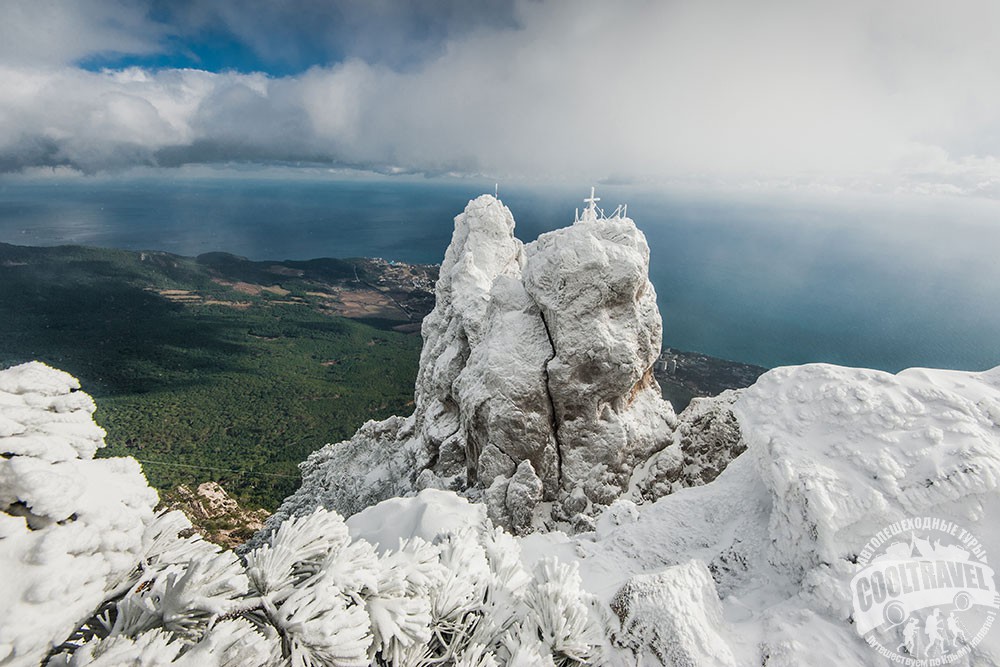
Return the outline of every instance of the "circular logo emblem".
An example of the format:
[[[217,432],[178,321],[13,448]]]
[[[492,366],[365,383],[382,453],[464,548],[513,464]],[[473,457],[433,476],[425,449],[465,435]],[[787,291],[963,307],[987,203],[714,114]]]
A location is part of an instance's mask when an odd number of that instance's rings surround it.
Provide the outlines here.
[[[993,571],[989,566],[985,549],[976,537],[955,523],[938,518],[923,517],[898,521],[880,531],[867,542],[857,558],[858,570],[851,582],[855,628],[871,647],[894,663],[919,667],[951,664],[968,654],[990,630],[1000,606]]]

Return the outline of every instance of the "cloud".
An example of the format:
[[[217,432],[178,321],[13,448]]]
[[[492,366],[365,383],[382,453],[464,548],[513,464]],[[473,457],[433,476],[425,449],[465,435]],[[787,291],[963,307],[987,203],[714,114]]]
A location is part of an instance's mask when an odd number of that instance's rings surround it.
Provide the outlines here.
[[[138,165],[172,165],[233,160],[322,162],[388,171],[471,172],[506,178],[613,180],[667,179],[709,183],[780,183],[788,186],[949,191],[996,195],[1000,189],[1000,119],[1000,43],[990,32],[1000,18],[1000,5],[988,1],[948,3],[893,0],[877,3],[792,1],[676,3],[636,0],[626,3],[529,1],[517,3],[509,20],[450,28],[412,68],[372,54],[284,77],[186,70],[86,72],[71,66],[41,66],[8,61],[0,69],[0,170],[62,164],[89,171]],[[390,42],[408,43],[419,30],[406,17]],[[212,16],[239,31],[229,4],[218,3]],[[269,22],[247,18],[247,34],[265,31]],[[264,50],[266,38],[247,37]],[[191,15],[191,25],[210,20]]]
[[[6,0],[0,10],[0,62],[36,66],[40,64],[65,64],[93,54],[106,53],[148,54],[158,51],[165,32],[163,27],[149,20],[147,8],[136,2],[124,0]]]
[[[325,65],[353,58],[404,69],[442,52],[447,40],[473,30],[514,26],[513,0],[478,0],[473,5],[466,0],[369,0],[362,2],[350,0],[261,0],[254,2],[251,11],[244,0],[161,0],[155,3],[155,12],[182,34],[190,35],[205,31],[228,33],[251,49],[264,61],[306,69],[308,65]]]

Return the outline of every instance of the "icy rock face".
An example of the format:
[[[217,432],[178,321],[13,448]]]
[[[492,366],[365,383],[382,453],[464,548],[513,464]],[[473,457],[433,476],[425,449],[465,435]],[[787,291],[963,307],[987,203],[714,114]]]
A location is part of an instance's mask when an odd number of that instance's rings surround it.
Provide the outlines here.
[[[685,487],[706,484],[715,479],[735,457],[745,451],[746,445],[741,436],[740,428],[732,408],[739,395],[740,391],[728,390],[715,397],[693,399],[690,405],[678,416],[673,438],[677,446],[664,449],[653,456],[633,477],[637,499],[646,502],[653,501]]]
[[[698,560],[708,568],[730,628],[723,636],[740,664],[798,665],[881,664],[882,658],[862,641],[853,628],[850,586],[858,553],[875,534],[895,521],[918,517],[939,517],[955,522],[978,537],[991,558],[1000,551],[1000,535],[995,518],[1000,510],[1000,367],[983,373],[913,369],[894,374],[818,364],[771,370],[738,396],[731,406],[747,449],[710,483],[680,490],[642,507],[636,521],[599,521],[596,540],[575,542],[585,580],[604,590],[616,590],[631,577]],[[990,632],[973,653],[968,664],[1000,664],[1000,635]],[[655,643],[637,626],[638,634],[629,641],[630,630],[623,628],[622,640],[655,652]],[[687,616],[704,613],[703,603],[688,601]]]
[[[333,508],[347,517],[384,499],[408,493],[414,489],[416,473],[429,463],[429,459],[420,439],[414,436],[414,419],[394,416],[380,422],[370,421],[363,425],[351,440],[333,445],[327,445],[312,453],[299,465],[302,475],[302,485],[293,495],[289,496],[265,524],[265,530],[273,529],[287,518],[308,513],[317,507]]]
[[[415,392],[415,422],[418,436],[431,454],[437,471],[444,476],[464,475],[468,469],[473,475],[476,467],[467,465],[466,449],[470,446],[468,433],[480,420],[489,420],[489,415],[468,415],[468,405],[463,405],[463,393],[457,386],[473,350],[483,346],[484,337],[490,334],[487,324],[493,286],[502,277],[519,278],[523,259],[523,245],[513,236],[514,220],[509,210],[492,197],[484,195],[470,202],[463,214],[456,217],[452,240],[445,254],[436,288],[435,308],[422,322],[422,335],[424,340]]]
[[[103,443],[104,433],[91,419],[96,406],[73,377],[36,361],[0,371],[0,482],[0,630],[0,663],[7,665],[37,665],[53,646],[66,638],[78,622],[134,569],[142,551],[145,523],[150,520],[158,495],[149,488],[138,464],[132,459],[92,459]]]
[[[533,510],[543,501],[555,501],[557,516],[567,520],[613,501],[626,489],[633,467],[669,444],[675,414],[662,398],[651,369],[660,349],[661,325],[653,288],[648,279],[649,249],[642,234],[628,217],[598,218],[594,211],[570,227],[544,235],[525,247],[513,236],[514,220],[508,208],[486,194],[472,201],[455,220],[455,230],[440,271],[435,308],[422,323],[424,341],[415,393],[415,411],[412,417],[367,424],[348,442],[327,445],[302,464],[303,484],[268,522],[271,530],[284,520],[322,506],[350,515],[385,498],[412,493],[423,488],[440,488],[486,495],[493,520],[520,533],[530,528]]]
[[[588,215],[573,226],[547,233],[528,246],[524,285],[538,306],[555,355],[546,364],[547,383],[555,414],[561,458],[561,476],[563,488],[582,487],[591,501],[607,505],[620,495],[634,466],[668,444],[675,415],[665,405],[651,369],[660,351],[662,327],[654,290],[648,279],[649,250],[643,235],[628,218],[599,219]]]
[[[538,307],[518,280],[501,276],[491,289],[486,324],[490,339],[474,349],[456,384],[461,417],[469,482],[488,488],[497,476],[511,477],[520,461],[530,461],[533,470],[543,480],[546,496],[551,500],[559,488],[559,453],[549,388],[546,381],[546,365],[554,355]]]

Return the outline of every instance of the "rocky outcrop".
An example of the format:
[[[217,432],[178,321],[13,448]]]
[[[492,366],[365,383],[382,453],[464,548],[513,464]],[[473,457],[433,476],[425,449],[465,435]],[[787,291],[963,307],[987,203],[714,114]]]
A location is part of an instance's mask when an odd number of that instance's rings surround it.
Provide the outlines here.
[[[512,213],[498,200],[486,194],[472,201],[455,220],[455,230],[439,274],[435,309],[422,323],[424,341],[415,393],[415,413],[409,417],[366,424],[352,440],[325,446],[302,465],[303,486],[281,506],[269,526],[322,505],[348,515],[384,499],[430,487],[463,491],[473,497],[485,496],[495,521],[519,532],[530,529],[532,510],[544,502],[555,508],[554,517],[568,521],[611,502],[625,490],[634,467],[668,445],[676,417],[663,399],[651,369],[659,353],[662,330],[654,290],[648,279],[649,251],[643,235],[629,218],[617,215],[608,219],[592,206],[573,226],[547,233],[528,246],[515,239]]]
[[[703,665],[726,666],[739,664],[726,642],[726,636],[731,633],[723,618],[723,612],[711,574],[701,561],[692,560],[656,573],[635,575],[618,591],[610,603],[621,624],[619,629],[612,629],[613,642],[637,655],[650,654],[663,665],[674,667],[691,667]]]
[[[637,501],[644,502],[654,501],[681,488],[706,484],[714,480],[746,447],[736,418],[733,412],[733,405],[740,395],[740,391],[728,390],[715,397],[693,399],[690,405],[679,415],[673,437],[675,446],[662,450],[651,457],[647,463],[635,472],[632,485]]]
[[[580,485],[591,502],[608,505],[624,490],[633,467],[667,445],[674,418],[672,409],[663,400],[651,369],[660,352],[662,326],[654,290],[648,279],[649,250],[643,235],[628,218],[599,218],[590,210],[572,226],[547,233],[529,246],[523,284],[538,308],[554,354],[546,365],[546,383],[554,412],[555,437],[559,444],[561,487],[570,491]]]
[[[220,484],[214,481],[209,481],[192,488],[185,485],[179,486],[165,498],[164,506],[168,509],[181,511],[192,523],[194,528],[209,541],[225,548],[232,548],[242,544],[263,527],[263,523],[270,514],[264,509],[250,510],[241,506],[237,500],[230,496]]]

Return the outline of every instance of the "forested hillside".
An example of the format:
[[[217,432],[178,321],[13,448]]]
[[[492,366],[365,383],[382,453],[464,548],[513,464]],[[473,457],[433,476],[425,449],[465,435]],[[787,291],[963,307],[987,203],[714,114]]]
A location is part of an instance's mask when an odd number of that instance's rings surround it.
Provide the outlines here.
[[[247,505],[272,508],[299,484],[297,463],[324,443],[349,437],[365,420],[409,412],[421,338],[413,333],[432,301],[436,268],[393,264],[378,260],[315,260],[308,262],[254,262],[219,253],[192,259],[165,254],[76,247],[30,248],[0,244],[0,368],[36,358],[74,373],[99,404],[96,419],[109,432],[104,456],[128,454],[140,459],[152,484],[162,491],[214,479]]]

